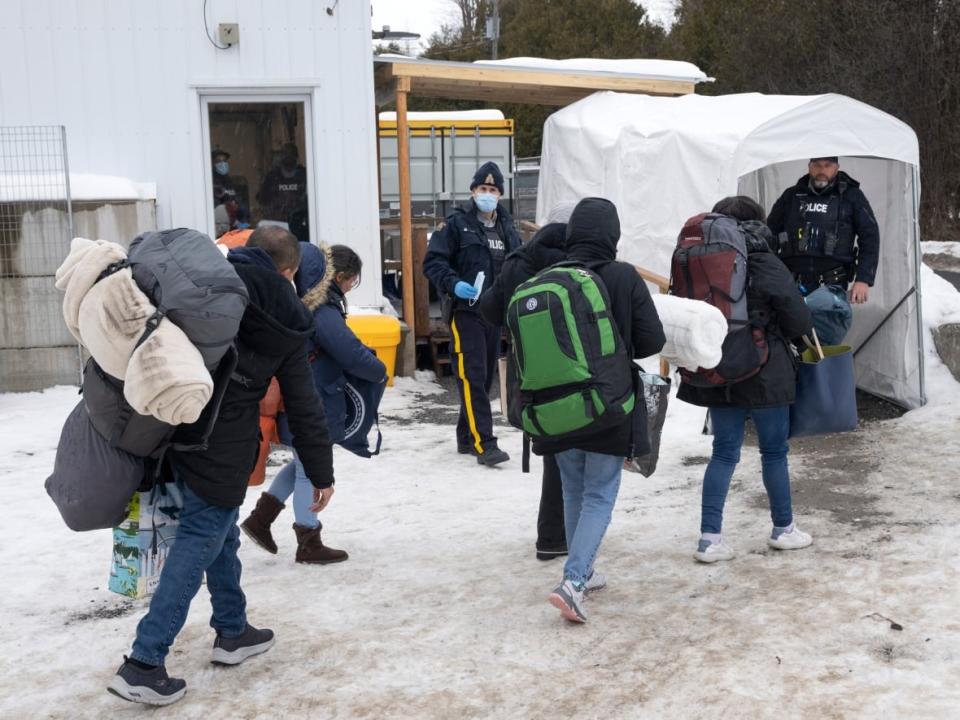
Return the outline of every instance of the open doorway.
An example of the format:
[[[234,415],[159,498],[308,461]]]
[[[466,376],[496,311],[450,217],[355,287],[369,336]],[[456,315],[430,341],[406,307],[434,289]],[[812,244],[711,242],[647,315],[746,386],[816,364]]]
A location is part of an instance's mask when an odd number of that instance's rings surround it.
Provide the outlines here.
[[[209,145],[209,204],[216,238],[232,230],[254,228],[261,224],[278,224],[287,227],[301,240],[310,241],[310,207],[309,194],[313,170],[310,166],[308,135],[309,110],[307,100],[302,98],[272,98],[268,101],[249,102],[233,97],[209,97],[204,99],[203,110]]]

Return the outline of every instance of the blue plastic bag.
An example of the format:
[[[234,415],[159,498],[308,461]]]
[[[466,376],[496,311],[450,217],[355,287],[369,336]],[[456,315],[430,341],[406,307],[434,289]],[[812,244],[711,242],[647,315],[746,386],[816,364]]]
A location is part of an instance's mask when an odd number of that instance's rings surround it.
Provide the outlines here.
[[[852,349],[848,346],[822,346],[824,358],[820,359],[816,350],[808,349],[801,357],[798,375],[796,401],[791,407],[790,416],[791,422],[790,437],[844,432],[856,429],[858,422]]]
[[[832,346],[841,344],[850,328],[853,315],[851,306],[844,288],[836,285],[826,285],[818,288],[806,297],[805,301],[812,315],[813,324],[821,343]]]

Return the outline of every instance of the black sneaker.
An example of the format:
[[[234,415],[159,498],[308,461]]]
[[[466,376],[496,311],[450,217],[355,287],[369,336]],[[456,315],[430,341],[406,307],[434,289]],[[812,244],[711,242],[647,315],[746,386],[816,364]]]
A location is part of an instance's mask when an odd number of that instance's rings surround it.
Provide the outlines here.
[[[182,679],[169,677],[163,664],[148,670],[132,664],[125,655],[124,661],[107,687],[108,691],[125,700],[149,705],[162,706],[169,705],[181,699],[186,692],[186,682]]]
[[[510,459],[508,454],[504,451],[496,447],[486,450],[477,456],[477,463],[490,467],[507,461]]]
[[[560,557],[568,555],[568,549],[566,545],[564,545],[553,547],[536,548],[536,559],[543,561],[548,561]]]
[[[458,443],[457,450],[458,454],[471,455],[475,455],[477,454],[473,446],[469,445],[463,445]]]
[[[242,635],[234,638],[225,638],[218,633],[212,651],[211,662],[224,665],[237,665],[251,657],[265,652],[273,646],[275,639],[273,630],[255,628],[248,623]]]

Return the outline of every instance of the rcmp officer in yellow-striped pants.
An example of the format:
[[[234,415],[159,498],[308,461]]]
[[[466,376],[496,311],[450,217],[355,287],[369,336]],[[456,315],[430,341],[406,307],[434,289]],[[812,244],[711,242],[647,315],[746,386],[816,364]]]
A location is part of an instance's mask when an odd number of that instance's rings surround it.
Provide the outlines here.
[[[491,286],[507,255],[521,244],[511,216],[499,202],[504,190],[503,174],[495,163],[488,161],[477,170],[471,183],[471,200],[466,206],[458,208],[446,218],[444,226],[431,236],[424,262],[424,273],[443,295],[444,317],[449,322],[453,341],[453,366],[459,389],[461,405],[457,429],[457,446],[460,453],[476,455],[479,463],[491,466],[507,461],[510,457],[498,447],[493,431],[489,397],[499,351],[501,328],[489,324],[481,318],[474,304],[482,291]]]

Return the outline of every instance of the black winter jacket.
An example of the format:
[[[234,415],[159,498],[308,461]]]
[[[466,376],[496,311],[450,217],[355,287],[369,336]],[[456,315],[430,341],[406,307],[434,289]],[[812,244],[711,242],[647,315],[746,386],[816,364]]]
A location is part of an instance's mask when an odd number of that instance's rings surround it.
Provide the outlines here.
[[[481,315],[488,324],[499,326],[505,324],[506,308],[510,299],[518,286],[539,272],[552,265],[567,259],[565,248],[566,238],[566,223],[552,223],[542,227],[529,242],[515,250],[506,257],[502,270],[488,291],[482,294],[478,304]]]
[[[812,327],[811,315],[790,272],[781,260],[770,251],[771,235],[767,227],[759,221],[748,221],[741,224],[748,237],[748,314],[766,321],[764,325],[769,349],[769,360],[758,374],[744,381],[727,387],[703,388],[681,383],[678,393],[679,399],[699,406],[714,407],[768,408],[792,404],[795,400],[797,363],[790,341],[810,332]]]
[[[776,202],[770,212],[767,223],[772,233],[772,247],[793,273],[820,273],[839,266],[846,267],[850,276],[871,286],[874,284],[879,258],[880,241],[878,224],[872,209],[858,182],[844,172],[839,171],[833,183],[820,194],[811,189],[809,174],[800,178],[795,186],[787,189]],[[836,249],[833,256],[826,257],[820,252],[799,253],[793,245],[808,219],[816,225],[819,218],[823,218],[822,232],[836,235]],[[829,206],[830,200],[836,196],[840,199],[835,218],[827,218],[819,213],[804,213],[802,208],[808,204]]]
[[[207,450],[197,452],[170,451],[168,455],[175,470],[195,493],[210,504],[227,508],[238,507],[244,501],[248,480],[259,453],[259,403],[266,393],[272,376],[278,378],[297,452],[313,485],[321,489],[334,484],[332,450],[325,420],[307,358],[307,340],[313,332],[313,320],[288,281],[278,273],[269,256],[260,248],[240,248],[231,251],[228,258],[247,287],[250,299],[241,321],[236,343],[239,357],[237,368],[224,396],[218,418],[209,437]],[[206,425],[202,415],[196,424],[179,428],[174,441],[188,442],[192,432]]]
[[[666,341],[660,320],[646,285],[632,265],[616,261],[617,246],[620,236],[620,226],[615,206],[609,201],[601,198],[587,198],[578,204],[566,227],[566,249],[567,259],[589,265],[601,278],[609,295],[613,319],[627,348],[632,349],[631,356],[635,358],[647,357],[658,353]],[[632,421],[628,417],[619,427],[606,429],[595,436],[577,441],[572,445],[556,440],[533,440],[533,451],[537,454],[551,454],[574,448],[586,451],[627,457],[632,449]]]
[[[478,312],[478,305],[470,306],[468,302],[456,297],[454,291],[455,284],[461,280],[472,284],[481,269],[485,274],[485,287],[490,288],[495,280],[494,266],[484,229],[477,215],[477,208],[471,199],[470,204],[457,209],[446,218],[444,227],[434,232],[430,239],[423,265],[424,274],[442,294],[446,294],[453,303],[452,310]],[[500,235],[505,241],[505,254],[509,254],[521,246],[521,242],[511,216],[502,205],[497,205],[496,224]]]

